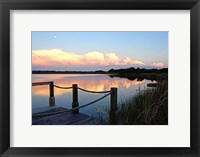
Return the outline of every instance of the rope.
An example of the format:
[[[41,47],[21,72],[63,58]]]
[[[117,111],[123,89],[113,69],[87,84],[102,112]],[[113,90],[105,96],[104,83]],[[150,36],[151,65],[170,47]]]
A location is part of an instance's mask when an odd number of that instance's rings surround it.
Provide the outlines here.
[[[55,85],[53,85],[54,87],[62,89],[71,89],[73,87],[63,87]]]
[[[86,92],[93,93],[108,93],[112,91],[92,91],[88,90],[78,87],[78,89]],[[70,89],[74,87],[63,87],[55,85],[53,85],[54,87],[62,89]]]
[[[88,106],[99,101],[103,99],[111,94],[111,92],[107,94],[91,102],[81,106],[73,108],[68,110],[55,112],[56,113],[43,114],[39,114],[39,112],[37,116],[37,114],[33,116],[33,118],[37,117],[48,116],[59,114],[65,113],[75,110]]]
[[[103,96],[98,99],[95,100],[91,102],[86,104],[79,107],[77,107],[70,109],[70,111],[82,108],[90,105],[99,101],[103,99],[111,94],[111,92]]]
[[[112,91],[92,91],[88,90],[78,87],[78,89],[86,92],[93,93],[108,93]],[[74,87],[63,87],[55,85],[53,85],[54,87],[62,89],[70,89]]]
[[[86,92],[93,93],[108,93],[112,91],[92,91],[88,90],[78,87],[78,89]]]

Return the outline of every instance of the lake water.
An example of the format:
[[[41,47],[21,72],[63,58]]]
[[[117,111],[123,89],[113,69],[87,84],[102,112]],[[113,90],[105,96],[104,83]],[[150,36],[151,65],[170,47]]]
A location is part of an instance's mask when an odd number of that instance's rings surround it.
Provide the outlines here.
[[[63,86],[68,87],[73,85],[71,84],[78,84],[79,87],[87,90],[96,91],[104,91],[110,90],[111,87],[118,87],[118,103],[121,103],[134,96],[138,93],[138,90],[147,89],[147,83],[152,82],[149,80],[145,80],[139,81],[135,80],[131,80],[124,78],[115,77],[113,78],[108,75],[100,74],[32,74],[32,82],[39,82],[54,81],[54,85]],[[48,106],[49,96],[49,85],[43,85],[41,86],[36,86],[32,87],[32,110],[43,107]],[[110,107],[110,95],[102,100],[96,103],[81,109],[80,108],[80,112],[83,113],[94,116],[106,116],[107,112]],[[72,105],[72,89],[60,89],[54,87],[55,105],[58,106],[70,109]],[[96,94],[84,92],[79,90],[78,92],[79,106],[83,105],[99,98],[105,94]]]

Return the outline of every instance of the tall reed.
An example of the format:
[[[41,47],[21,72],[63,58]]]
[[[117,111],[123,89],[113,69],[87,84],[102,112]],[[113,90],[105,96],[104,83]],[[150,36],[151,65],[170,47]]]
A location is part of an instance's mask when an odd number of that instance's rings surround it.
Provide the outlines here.
[[[118,112],[116,116],[116,120],[118,125],[122,124],[126,125],[167,125],[168,123],[168,81],[158,81],[158,83],[157,87],[153,88],[149,88],[145,90],[139,91],[138,95],[135,96],[126,101],[124,102],[126,103],[119,104],[119,107]]]

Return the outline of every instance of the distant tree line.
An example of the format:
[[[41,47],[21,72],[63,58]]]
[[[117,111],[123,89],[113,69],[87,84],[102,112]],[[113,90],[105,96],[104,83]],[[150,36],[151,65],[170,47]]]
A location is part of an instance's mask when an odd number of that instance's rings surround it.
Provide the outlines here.
[[[102,73],[108,73],[104,71],[61,71],[47,70],[34,70],[33,69],[32,74],[86,74],[97,73],[95,74],[100,73],[104,74]]]
[[[152,73],[156,74],[161,73],[168,73],[168,68],[156,69],[149,69],[141,68],[137,67],[139,68],[129,67],[131,68],[121,69],[111,69],[107,71],[100,70],[92,71],[63,71],[47,70],[34,70],[33,69],[32,74],[94,74],[92,73],[97,74],[112,74],[116,73],[121,74],[128,74],[133,73],[137,74],[148,73]]]
[[[152,69],[138,68],[130,67],[132,68],[122,69],[111,69],[107,72],[110,73],[141,73],[139,74],[144,73],[168,73],[168,68],[156,69]]]

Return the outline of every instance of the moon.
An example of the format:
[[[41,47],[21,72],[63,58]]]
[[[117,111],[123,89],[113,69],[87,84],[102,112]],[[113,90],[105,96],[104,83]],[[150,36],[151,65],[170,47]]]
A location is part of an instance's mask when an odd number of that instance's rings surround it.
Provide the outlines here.
[[[54,37],[55,38],[57,38],[56,34]]]

